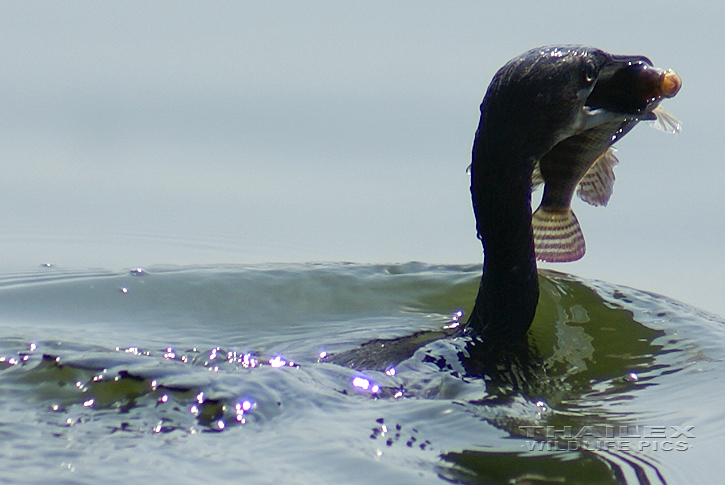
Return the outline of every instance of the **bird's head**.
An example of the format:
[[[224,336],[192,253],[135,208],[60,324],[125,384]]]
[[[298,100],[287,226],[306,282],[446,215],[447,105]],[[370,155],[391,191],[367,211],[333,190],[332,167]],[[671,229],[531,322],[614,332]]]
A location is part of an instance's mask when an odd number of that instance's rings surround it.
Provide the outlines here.
[[[624,56],[612,55],[599,49],[581,46],[551,46],[531,50],[510,61],[496,73],[483,100],[480,134],[487,134],[486,145],[498,144],[535,158],[540,157],[560,141],[588,129],[616,120],[652,118],[651,112],[663,98],[675,96],[682,83],[675,73],[654,68],[650,60],[643,56]]]

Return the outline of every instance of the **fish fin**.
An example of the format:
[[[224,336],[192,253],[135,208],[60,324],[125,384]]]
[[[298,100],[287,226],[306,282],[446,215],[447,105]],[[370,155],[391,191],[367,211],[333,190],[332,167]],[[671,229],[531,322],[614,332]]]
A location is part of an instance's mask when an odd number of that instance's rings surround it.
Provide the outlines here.
[[[577,219],[570,207],[566,212],[548,210],[545,206],[540,206],[532,216],[532,223],[536,256],[538,260],[550,262],[567,262],[579,260],[584,254],[586,249],[584,237]]]
[[[676,134],[681,131],[681,122],[670,113],[660,106],[658,106],[651,112],[655,117],[652,121],[652,126],[657,129],[669,133]]]
[[[544,182],[543,175],[542,177],[539,161],[536,161],[532,174],[532,190],[538,189]]]
[[[612,194],[615,181],[615,177],[613,169],[619,162],[615,154],[615,149],[611,147],[598,158],[597,158],[580,182],[578,187],[577,194],[582,200],[594,206],[606,206]]]

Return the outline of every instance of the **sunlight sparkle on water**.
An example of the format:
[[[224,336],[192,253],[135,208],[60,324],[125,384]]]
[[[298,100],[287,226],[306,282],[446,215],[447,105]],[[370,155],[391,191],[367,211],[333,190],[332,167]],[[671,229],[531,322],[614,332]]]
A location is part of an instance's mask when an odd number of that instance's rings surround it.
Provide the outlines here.
[[[269,363],[272,367],[277,368],[285,366],[287,364],[285,360],[281,357],[279,356],[275,356],[274,358],[269,360]]]
[[[235,405],[235,412],[236,416],[235,419],[241,424],[245,424],[246,422],[244,415],[244,413],[249,411],[253,408],[253,404],[250,400],[245,400],[240,402]]]
[[[457,310],[453,315],[450,322],[444,326],[444,329],[454,329],[458,327],[460,323],[460,320],[464,314],[465,313],[461,310]]]
[[[362,390],[369,391],[373,394],[377,394],[380,390],[379,385],[372,383],[368,378],[358,376],[358,377],[353,378],[352,383],[354,387]]]
[[[370,382],[368,379],[361,377],[355,377],[352,382],[353,386],[360,389],[367,390],[370,386]]]
[[[252,402],[248,400],[245,400],[240,403],[237,403],[235,407],[237,411],[249,411],[252,407],[253,406]]]
[[[247,353],[243,355],[242,361],[241,363],[243,367],[248,368],[253,368],[257,366],[258,365],[258,361],[251,353]]]

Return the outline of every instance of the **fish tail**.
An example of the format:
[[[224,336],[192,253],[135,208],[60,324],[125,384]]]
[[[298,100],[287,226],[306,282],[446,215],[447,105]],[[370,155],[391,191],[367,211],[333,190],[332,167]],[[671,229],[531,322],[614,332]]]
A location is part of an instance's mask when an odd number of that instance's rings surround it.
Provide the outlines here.
[[[541,205],[532,216],[532,222],[536,255],[538,260],[550,262],[567,262],[579,260],[585,253],[585,241],[578,221],[570,207],[564,211],[550,209]]]

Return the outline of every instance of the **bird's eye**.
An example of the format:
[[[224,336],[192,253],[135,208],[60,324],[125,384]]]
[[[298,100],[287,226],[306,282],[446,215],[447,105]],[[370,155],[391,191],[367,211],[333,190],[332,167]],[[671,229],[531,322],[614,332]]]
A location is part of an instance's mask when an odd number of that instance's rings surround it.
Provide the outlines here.
[[[597,70],[595,64],[592,62],[586,62],[584,69],[584,81],[588,84],[594,81],[596,77],[596,72]]]

